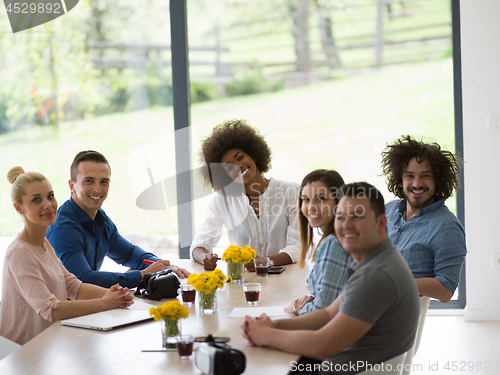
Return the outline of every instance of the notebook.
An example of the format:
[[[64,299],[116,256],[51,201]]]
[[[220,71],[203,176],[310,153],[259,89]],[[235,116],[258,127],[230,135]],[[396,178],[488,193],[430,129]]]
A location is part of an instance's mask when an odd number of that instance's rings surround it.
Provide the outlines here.
[[[116,328],[138,323],[154,319],[150,316],[149,311],[143,310],[119,309],[113,309],[115,310],[110,310],[74,318],[64,320],[60,320],[62,325],[104,331],[108,331]]]

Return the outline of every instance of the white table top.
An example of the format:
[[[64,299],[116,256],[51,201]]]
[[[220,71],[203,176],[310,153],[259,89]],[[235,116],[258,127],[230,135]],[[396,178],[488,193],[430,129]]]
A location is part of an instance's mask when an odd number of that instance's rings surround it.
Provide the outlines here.
[[[106,332],[62,326],[58,321],[15,352],[0,361],[0,375],[32,375],[61,374],[70,373],[74,375],[99,375],[144,373],[149,374],[201,374],[192,360],[181,360],[176,352],[143,352],[143,350],[161,350],[160,322],[151,321]],[[229,345],[244,352],[246,357],[246,369],[244,374],[274,375],[279,374],[287,374],[290,369],[290,362],[296,360],[298,356],[272,349],[251,347],[241,334],[241,326],[243,318],[227,318],[234,307],[247,307],[241,285],[226,285],[224,289],[218,291],[218,311],[212,315],[204,315],[199,312],[197,303],[189,307],[190,317],[181,322],[182,332],[196,336],[203,336],[210,333],[216,336],[227,336],[231,338]],[[303,270],[296,265],[287,265],[285,272],[280,275],[271,275],[267,278],[256,277],[255,273],[245,272],[245,281],[260,281],[263,287],[260,296],[260,306],[286,306],[294,299],[307,293],[306,280],[310,271],[309,264]],[[204,271],[202,266],[190,260],[178,260],[175,264],[197,273]],[[167,300],[151,301],[136,299],[133,309],[149,309],[151,305],[159,305]],[[226,273],[225,262],[219,261],[218,266]]]

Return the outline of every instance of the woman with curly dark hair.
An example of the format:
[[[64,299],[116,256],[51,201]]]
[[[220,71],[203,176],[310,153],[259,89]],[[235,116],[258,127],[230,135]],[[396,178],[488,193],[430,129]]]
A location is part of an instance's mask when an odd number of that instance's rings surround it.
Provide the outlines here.
[[[232,245],[244,246],[249,245],[256,251],[258,256],[269,256],[277,266],[297,261],[298,251],[297,210],[296,204],[299,188],[298,184],[264,177],[264,173],[269,171],[271,164],[271,151],[263,136],[243,120],[230,120],[215,127],[210,135],[202,141],[201,155],[207,167],[201,172],[205,181],[216,193],[205,211],[205,219],[191,246],[192,258],[209,270],[216,268],[217,254],[212,253],[221,236],[223,225],[228,231],[229,240]],[[253,262],[248,262],[245,267],[250,271],[254,271]]]

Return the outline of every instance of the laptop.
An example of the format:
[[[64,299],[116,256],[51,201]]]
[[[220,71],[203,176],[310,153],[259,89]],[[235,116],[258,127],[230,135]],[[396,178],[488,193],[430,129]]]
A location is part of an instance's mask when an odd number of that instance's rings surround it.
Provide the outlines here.
[[[61,320],[61,325],[103,331],[108,331],[116,328],[139,323],[154,319],[150,316],[149,311],[143,310],[119,309],[113,309],[115,310],[110,310],[74,318]]]

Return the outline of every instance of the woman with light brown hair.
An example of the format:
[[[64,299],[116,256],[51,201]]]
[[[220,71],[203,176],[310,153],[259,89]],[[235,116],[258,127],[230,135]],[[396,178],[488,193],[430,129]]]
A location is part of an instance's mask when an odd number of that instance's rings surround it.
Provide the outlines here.
[[[337,194],[344,181],[338,172],[332,170],[318,169],[305,176],[301,184],[298,206],[298,224],[300,235],[300,257],[299,264],[303,267],[307,257],[314,262],[308,281],[310,294],[295,300],[285,310],[290,313],[300,315],[329,306],[340,293],[347,277],[347,268],[351,263],[349,255],[338,242],[335,236],[334,227],[335,208],[338,203],[338,198]],[[322,235],[317,245],[314,244],[314,232],[315,228]]]
[[[42,174],[35,172],[26,172],[20,167],[14,167],[8,173],[7,178],[12,185],[11,196],[15,210],[20,214],[24,222],[24,227],[7,249],[4,260],[2,290],[2,305],[0,311],[0,335],[22,345],[51,325],[55,321],[117,308],[125,308],[133,304],[133,298],[127,288],[122,288],[117,284],[108,289],[89,284],[84,284],[66,270],[56,255],[45,235],[48,226],[54,224],[57,214],[57,202],[51,184]]]

